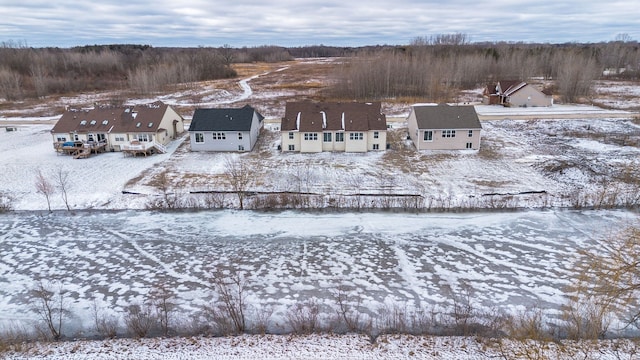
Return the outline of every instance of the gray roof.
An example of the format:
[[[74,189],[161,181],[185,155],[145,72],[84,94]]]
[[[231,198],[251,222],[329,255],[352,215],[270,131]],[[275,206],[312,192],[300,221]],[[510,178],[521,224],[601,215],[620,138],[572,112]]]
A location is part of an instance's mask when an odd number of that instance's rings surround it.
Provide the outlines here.
[[[481,129],[481,125],[474,107],[472,106],[450,106],[444,104],[436,106],[428,105],[413,105],[413,111],[416,117],[418,128],[423,129]]]
[[[257,114],[259,122],[265,118],[249,105],[239,108],[220,108],[216,109],[210,108],[199,108],[195,110],[189,129],[189,131],[250,131],[252,123],[254,112]]]

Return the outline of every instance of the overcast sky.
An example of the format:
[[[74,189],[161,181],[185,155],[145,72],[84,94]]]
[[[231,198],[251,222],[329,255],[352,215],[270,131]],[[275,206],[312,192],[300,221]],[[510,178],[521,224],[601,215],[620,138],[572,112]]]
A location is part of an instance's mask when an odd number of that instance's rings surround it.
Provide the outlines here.
[[[67,47],[83,45],[124,43],[163,46],[220,46],[228,44],[234,47],[268,45],[294,46],[317,45],[354,46],[384,44],[400,45],[409,43],[417,37],[448,33],[464,33],[473,42],[492,41],[560,43],[571,42],[596,42],[614,40],[617,34],[627,34],[634,40],[640,40],[640,12],[638,0],[540,0],[536,1],[510,0],[476,1],[464,0],[394,0],[311,0],[303,1],[281,0],[277,1],[251,0],[222,1],[192,0],[111,0],[97,1],[49,0],[0,0],[0,42],[18,42],[34,47]]]

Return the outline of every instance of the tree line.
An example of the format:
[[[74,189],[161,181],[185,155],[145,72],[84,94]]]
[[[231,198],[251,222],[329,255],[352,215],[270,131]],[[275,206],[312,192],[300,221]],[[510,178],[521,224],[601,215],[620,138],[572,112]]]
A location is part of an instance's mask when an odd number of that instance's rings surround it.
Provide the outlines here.
[[[221,47],[175,48],[156,48],[146,45],[98,45],[68,48],[32,48],[23,43],[7,42],[0,43],[0,98],[11,100],[96,90],[127,89],[147,94],[159,91],[169,85],[237,76],[231,64],[246,62],[276,62],[308,57],[348,57],[334,74],[335,80],[330,92],[333,97],[344,99],[363,99],[426,98],[432,101],[454,101],[458,90],[477,87],[499,79],[521,79],[525,81],[534,78],[553,80],[550,90],[569,103],[589,95],[593,80],[605,77],[638,80],[640,73],[640,50],[636,41],[621,37],[615,41],[591,44],[470,43],[468,36],[461,34],[442,34],[436,36],[415,38],[409,45],[401,46],[384,45],[356,47],[337,47],[321,45],[288,48],[276,46],[266,46],[235,48],[225,45]]]
[[[631,80],[638,80],[640,75],[640,49],[635,41],[617,41],[593,44],[468,43],[465,36],[453,36],[431,38],[417,38],[408,46],[390,47],[366,51],[346,62],[335,73],[335,85],[332,89],[332,95],[337,98],[370,99],[424,98],[436,102],[454,101],[459,90],[481,87],[499,80],[550,80],[547,90],[567,102],[575,102],[590,95],[593,81],[604,77]]]

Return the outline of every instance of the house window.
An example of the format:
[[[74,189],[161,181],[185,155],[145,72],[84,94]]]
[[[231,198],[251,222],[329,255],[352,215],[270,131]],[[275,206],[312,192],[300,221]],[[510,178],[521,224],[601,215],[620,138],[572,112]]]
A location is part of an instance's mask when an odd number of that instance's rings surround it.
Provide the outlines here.
[[[238,148],[239,151],[244,151],[245,149],[243,145],[239,145]]]
[[[89,142],[93,142],[95,141],[94,138],[94,134],[90,133],[87,135],[88,139]]]
[[[433,131],[429,130],[430,131],[424,131],[424,141],[429,141],[427,142],[433,141]]]
[[[373,136],[374,139],[378,139],[379,137],[379,133],[378,131],[374,131]]]
[[[124,142],[125,140],[125,139],[124,135],[119,135],[115,136],[115,141],[118,142]]]
[[[332,140],[332,134],[330,133],[323,133],[323,141],[326,142],[331,142]]]
[[[379,150],[379,144],[373,144],[372,147],[373,150]]]
[[[243,139],[243,135],[240,131],[238,134],[238,140],[242,140]]]
[[[137,134],[136,137],[137,140],[143,142],[148,142],[152,141],[152,136],[151,136],[148,134]]]
[[[318,140],[318,134],[316,133],[305,133],[304,136],[304,140],[306,141],[310,141],[308,140],[314,141]]]
[[[223,132],[214,132],[213,135],[213,139],[216,140],[225,140],[226,138],[226,134]]]
[[[344,142],[344,133],[340,132],[336,132],[338,133],[335,133],[335,141],[338,142]]]
[[[468,137],[472,137],[473,135],[473,130],[468,130]]]
[[[456,130],[443,130],[442,133],[442,137],[445,138],[451,138],[455,137],[456,133]]]
[[[293,140],[294,138],[294,134],[293,132],[289,132],[289,135],[288,136],[290,140]]]
[[[79,141],[79,135],[78,134],[74,134],[74,141]]]
[[[58,136],[57,138],[57,142],[66,142],[66,137]]]
[[[203,143],[204,141],[204,134],[202,133],[195,133],[195,142],[198,143]]]
[[[471,142],[467,142],[469,143],[466,143],[466,149],[471,149],[473,148],[473,144]]]
[[[350,133],[350,140],[363,140],[364,138],[363,133],[359,132],[361,133]]]
[[[291,144],[289,145],[288,146],[288,150],[291,151],[295,151],[295,145]]]

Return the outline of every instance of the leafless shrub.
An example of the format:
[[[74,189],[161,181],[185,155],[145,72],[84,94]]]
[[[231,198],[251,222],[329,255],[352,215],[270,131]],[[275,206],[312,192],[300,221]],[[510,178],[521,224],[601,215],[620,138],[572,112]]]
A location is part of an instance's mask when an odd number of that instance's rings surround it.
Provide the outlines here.
[[[98,334],[103,338],[107,338],[111,339],[117,337],[117,332],[119,325],[119,318],[113,315],[109,315],[105,314],[103,309],[98,306],[96,299],[93,300],[92,307],[92,311],[95,329]]]
[[[55,191],[55,185],[49,181],[44,175],[41,170],[38,170],[36,176],[35,182],[36,192],[43,195],[47,201],[48,211],[51,212],[51,197]]]
[[[207,193],[205,196],[204,203],[204,207],[208,209],[219,209],[224,207],[225,205],[226,198],[224,193]]]
[[[3,191],[0,191],[0,214],[3,213],[9,212],[9,211],[13,210],[14,202],[14,197],[7,193]]]
[[[377,310],[377,316],[374,325],[376,331],[381,334],[386,333],[407,333],[409,329],[409,325],[410,321],[407,309],[406,304],[401,305],[397,303],[393,303],[391,304],[382,304]]]
[[[246,290],[247,285],[246,280],[243,274],[237,271],[226,273],[219,269],[211,275],[211,281],[217,295],[216,301],[210,305],[204,307],[204,312],[205,318],[211,322],[214,328],[215,334],[220,335],[243,334],[247,329],[247,321],[246,317],[247,309],[246,299],[247,295]]]
[[[125,309],[124,320],[125,324],[130,335],[137,338],[142,338],[146,337],[157,323],[158,320],[151,306],[147,304],[134,304],[129,306]]]
[[[29,341],[33,340],[33,335],[24,324],[18,323],[11,323],[0,329],[0,355],[4,352],[20,352],[28,350]]]
[[[251,333],[258,334],[266,334],[270,327],[270,319],[273,313],[273,308],[270,306],[263,307],[252,307],[251,312],[252,316],[248,320],[248,329]]]
[[[0,96],[8,101],[17,100],[21,98],[23,93],[22,86],[22,76],[17,72],[12,70],[5,67],[0,66]]]
[[[52,282],[38,281],[31,290],[30,293],[32,300],[32,309],[37,314],[40,319],[41,323],[44,327],[38,327],[37,329],[40,334],[46,338],[56,341],[60,340],[63,336],[63,324],[65,319],[71,314],[66,296],[67,291],[60,282]]]
[[[340,285],[332,294],[337,306],[336,311],[336,318],[333,325],[331,327],[334,331],[343,332],[361,332],[365,330],[368,324],[363,321],[363,315],[359,310],[363,299],[360,296],[349,291],[348,286]]]
[[[152,306],[155,308],[156,314],[162,335],[164,336],[168,336],[171,328],[170,326],[173,319],[173,314],[176,308],[174,292],[164,283],[162,282],[155,285],[153,289],[151,290],[149,295]]]
[[[320,310],[319,304],[314,300],[308,300],[303,303],[297,303],[288,309],[286,316],[287,322],[294,334],[311,334],[320,331],[320,324],[319,320]]]
[[[55,182],[58,189],[62,197],[64,203],[68,211],[72,210],[71,209],[68,197],[68,193],[72,186],[69,172],[59,167],[55,174]]]
[[[240,209],[244,209],[244,201],[247,195],[247,190],[254,180],[255,172],[251,170],[243,159],[234,159],[228,156],[225,160],[225,180],[232,190],[237,195]]]

